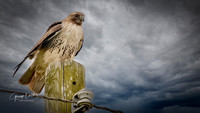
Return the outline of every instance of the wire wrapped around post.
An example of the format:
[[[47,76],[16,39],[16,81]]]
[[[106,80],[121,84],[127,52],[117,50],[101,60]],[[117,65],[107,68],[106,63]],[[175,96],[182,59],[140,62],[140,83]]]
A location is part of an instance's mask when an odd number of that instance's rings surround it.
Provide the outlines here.
[[[64,61],[62,62],[56,62],[48,66],[48,67],[45,74],[45,91],[44,95],[48,97],[60,98],[61,99],[70,100],[72,99],[74,94],[83,88],[85,88],[85,70],[83,65],[77,62],[73,61]],[[61,102],[53,100],[45,100],[45,112],[48,113],[71,113],[71,104],[69,103]]]

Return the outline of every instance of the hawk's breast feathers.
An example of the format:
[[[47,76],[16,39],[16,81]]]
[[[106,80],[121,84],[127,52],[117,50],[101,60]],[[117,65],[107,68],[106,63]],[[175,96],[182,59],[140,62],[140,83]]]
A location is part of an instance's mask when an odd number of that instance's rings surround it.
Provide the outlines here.
[[[66,23],[61,26],[63,26],[61,30],[54,35],[52,39],[48,44],[46,50],[44,54],[44,63],[48,63],[62,60],[69,59],[73,59],[78,51],[81,49],[83,38],[83,31],[81,26],[74,24],[70,23]]]

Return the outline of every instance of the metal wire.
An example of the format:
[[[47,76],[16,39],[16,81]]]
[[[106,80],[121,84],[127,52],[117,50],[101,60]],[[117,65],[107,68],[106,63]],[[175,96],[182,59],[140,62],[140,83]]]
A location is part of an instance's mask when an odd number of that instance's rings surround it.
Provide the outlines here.
[[[52,100],[64,102],[69,103],[78,103],[72,100],[67,100],[58,98],[48,97],[43,95],[39,95],[27,93],[16,91],[7,90],[3,89],[0,89],[0,92],[13,93],[23,95],[34,97],[43,98],[43,99]],[[110,108],[98,106],[93,104],[93,107],[97,109],[100,109],[109,111],[113,113],[124,113],[122,111],[110,109]]]

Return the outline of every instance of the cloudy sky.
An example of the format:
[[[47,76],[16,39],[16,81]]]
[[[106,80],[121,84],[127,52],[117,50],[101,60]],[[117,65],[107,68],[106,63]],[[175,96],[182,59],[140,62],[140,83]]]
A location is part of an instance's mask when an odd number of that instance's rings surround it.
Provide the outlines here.
[[[75,0],[71,1],[63,0],[1,0],[0,5],[0,88],[9,89],[26,92],[29,92],[28,88],[17,83],[17,81],[21,75],[28,67],[32,61],[26,61],[15,77],[16,78],[12,78],[13,69],[23,58],[34,45],[39,40],[46,30],[48,26],[54,22],[62,20],[70,13],[75,11],[79,11],[84,13],[86,17],[83,26],[85,39],[83,48],[75,60],[84,65],[86,70],[86,88],[91,90],[95,93],[93,101],[96,105],[105,106],[115,109],[118,109],[128,113],[200,113],[200,21],[200,2],[196,0],[109,0]],[[38,100],[31,102],[14,102],[8,99],[10,94],[0,93],[0,112],[8,113],[15,112],[26,113],[38,112],[43,113],[44,109],[43,100]],[[106,111],[91,109],[88,113],[101,113]]]

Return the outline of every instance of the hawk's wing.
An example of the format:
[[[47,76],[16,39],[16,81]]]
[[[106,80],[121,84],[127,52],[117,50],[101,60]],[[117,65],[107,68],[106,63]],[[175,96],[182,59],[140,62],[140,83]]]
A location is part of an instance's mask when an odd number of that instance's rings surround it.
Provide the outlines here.
[[[78,46],[78,50],[75,55],[75,56],[79,53],[82,48],[84,39],[83,35],[82,38],[81,38]]]
[[[44,35],[35,45],[30,51],[27,55],[27,57],[31,56],[36,50],[38,50],[41,45],[47,41],[51,39],[54,34],[62,29],[62,22],[56,22],[54,23],[48,27],[48,28],[45,34]]]
[[[46,32],[43,36],[35,45],[26,56],[22,61],[22,62],[17,65],[14,69],[15,70],[13,76],[14,76],[23,63],[27,58],[33,58],[35,54],[40,48],[44,43],[52,39],[55,34],[62,29],[62,21],[58,21],[60,22],[56,22],[49,26],[49,27]]]

